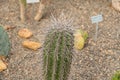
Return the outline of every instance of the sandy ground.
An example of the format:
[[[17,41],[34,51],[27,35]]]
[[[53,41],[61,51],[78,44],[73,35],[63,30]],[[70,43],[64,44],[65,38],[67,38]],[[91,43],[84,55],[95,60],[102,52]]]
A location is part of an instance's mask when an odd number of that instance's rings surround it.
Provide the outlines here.
[[[42,48],[36,51],[28,50],[30,49],[23,48],[21,44],[25,39],[20,38],[17,34],[18,30],[22,28],[27,28],[33,31],[33,36],[28,40],[31,40],[43,43],[44,42],[44,38],[48,30],[51,28],[50,24],[50,18],[51,20],[50,13],[52,12],[56,15],[58,15],[63,11],[67,17],[69,13],[73,13],[71,15],[74,19],[73,26],[73,30],[79,29],[80,28],[86,30],[89,34],[89,38],[86,45],[84,49],[80,51],[76,50],[75,50],[72,63],[71,71],[70,72],[69,79],[67,80],[111,80],[111,78],[115,71],[119,70],[120,68],[120,13],[115,10],[111,7],[110,0],[53,0],[46,10],[46,14],[45,15],[41,20],[42,21],[37,22],[32,19],[35,14],[39,4],[33,4],[35,5],[30,4],[27,6],[30,10],[27,10],[27,19],[28,19],[25,24],[24,24],[20,22],[19,13],[19,3],[15,0],[0,0],[0,25],[4,26],[11,26],[16,28],[9,30],[7,30],[7,31],[9,35],[12,47],[11,50],[10,55],[8,59],[8,69],[0,73],[0,80],[42,80],[42,52]],[[104,19],[103,21],[99,23],[99,30],[98,37],[96,42],[94,41],[95,31],[95,27],[96,25],[91,23],[90,17],[98,14],[102,14]]]

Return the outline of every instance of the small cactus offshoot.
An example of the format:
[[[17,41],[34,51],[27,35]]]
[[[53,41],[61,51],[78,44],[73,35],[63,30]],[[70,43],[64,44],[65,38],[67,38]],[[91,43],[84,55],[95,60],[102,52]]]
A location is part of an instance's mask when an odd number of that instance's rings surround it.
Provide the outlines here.
[[[75,48],[80,50],[81,49],[84,47],[85,41],[86,41],[88,37],[88,33],[80,29],[81,30],[77,30],[74,35],[74,46]]]
[[[54,29],[50,31],[46,37],[44,44],[44,48],[43,52],[44,56],[44,80],[67,80],[70,70],[70,66],[72,61],[72,57],[73,43],[73,34],[72,32],[68,30],[58,29]]]

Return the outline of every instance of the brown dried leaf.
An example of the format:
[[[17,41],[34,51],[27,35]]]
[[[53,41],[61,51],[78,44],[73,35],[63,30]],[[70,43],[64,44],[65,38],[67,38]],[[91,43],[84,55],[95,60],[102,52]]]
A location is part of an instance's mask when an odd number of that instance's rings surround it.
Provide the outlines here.
[[[16,28],[14,26],[6,25],[5,28],[6,30],[10,30]]]

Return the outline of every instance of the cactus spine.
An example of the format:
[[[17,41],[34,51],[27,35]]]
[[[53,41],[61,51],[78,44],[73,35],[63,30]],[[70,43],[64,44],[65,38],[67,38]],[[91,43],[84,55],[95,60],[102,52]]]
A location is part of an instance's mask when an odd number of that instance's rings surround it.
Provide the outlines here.
[[[44,48],[43,52],[44,56],[44,68],[43,66],[44,70],[44,80],[67,80],[70,69],[70,66],[72,61],[72,57],[73,43],[73,35],[71,31],[67,30],[57,29],[53,29],[55,30],[51,30],[46,37],[44,44]]]

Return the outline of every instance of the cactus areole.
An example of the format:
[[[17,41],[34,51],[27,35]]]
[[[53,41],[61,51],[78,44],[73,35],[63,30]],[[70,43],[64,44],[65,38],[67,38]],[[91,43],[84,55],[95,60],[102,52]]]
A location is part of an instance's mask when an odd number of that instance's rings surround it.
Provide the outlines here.
[[[70,67],[72,60],[73,44],[73,34],[72,32],[68,30],[58,29],[54,29],[49,32],[48,33],[45,39],[43,52],[44,60],[44,67],[43,65],[44,71],[44,80],[67,80],[68,78],[69,73],[70,71]]]
[[[9,38],[7,32],[3,29],[4,28],[0,26],[0,57],[4,57],[8,56],[10,49],[10,45]]]

